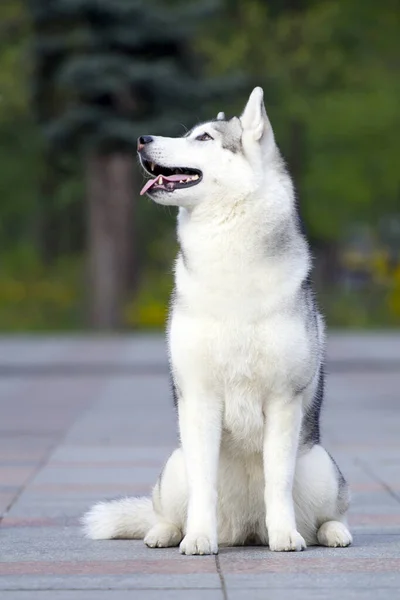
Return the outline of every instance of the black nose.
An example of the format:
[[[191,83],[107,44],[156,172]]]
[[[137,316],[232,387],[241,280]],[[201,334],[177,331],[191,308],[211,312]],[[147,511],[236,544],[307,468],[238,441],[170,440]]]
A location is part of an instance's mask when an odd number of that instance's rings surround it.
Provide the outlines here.
[[[151,136],[146,135],[144,136],[140,136],[137,141],[137,147],[138,151],[141,151],[144,147],[145,145],[150,143],[153,141],[153,137]]]

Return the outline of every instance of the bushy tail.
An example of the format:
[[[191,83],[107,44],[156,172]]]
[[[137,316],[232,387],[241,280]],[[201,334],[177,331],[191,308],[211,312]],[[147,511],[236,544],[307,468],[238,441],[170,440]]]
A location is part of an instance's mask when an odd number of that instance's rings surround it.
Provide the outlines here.
[[[82,518],[82,523],[85,535],[89,538],[94,539],[107,539],[120,538],[143,539],[152,526],[156,523],[156,516],[154,512],[151,499],[146,497],[138,498],[127,498],[106,502],[101,502],[93,506]]]

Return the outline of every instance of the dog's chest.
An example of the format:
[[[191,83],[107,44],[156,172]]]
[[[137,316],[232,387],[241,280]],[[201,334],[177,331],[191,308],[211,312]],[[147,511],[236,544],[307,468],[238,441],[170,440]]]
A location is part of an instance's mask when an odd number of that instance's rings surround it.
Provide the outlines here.
[[[210,349],[215,370],[215,380],[219,382],[220,391],[224,399],[224,412],[223,421],[224,437],[230,444],[239,445],[241,449],[250,453],[261,452],[263,441],[263,429],[264,423],[263,408],[281,375],[279,362],[275,352],[273,341],[261,331],[251,327],[246,328],[236,327],[232,325]]]
[[[192,388],[192,381],[199,381],[202,387],[223,400],[223,440],[251,453],[262,450],[265,405],[272,396],[290,394],[297,380],[301,382],[309,377],[308,350],[304,337],[304,328],[301,320],[280,315],[276,315],[256,323],[245,322],[239,318],[226,318],[217,321],[202,317],[194,318],[178,310],[174,314],[171,321],[170,344],[172,362],[183,391]]]
[[[246,385],[242,385],[242,390],[240,386],[235,389],[231,388],[226,391],[224,405],[223,428],[223,441],[232,446],[239,446],[241,450],[251,453],[262,452],[263,436],[263,407],[262,398],[252,393],[246,394]]]

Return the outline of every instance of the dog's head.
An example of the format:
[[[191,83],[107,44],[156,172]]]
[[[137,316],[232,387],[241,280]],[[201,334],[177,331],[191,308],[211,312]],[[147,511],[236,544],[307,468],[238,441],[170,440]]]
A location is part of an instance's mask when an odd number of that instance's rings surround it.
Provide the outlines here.
[[[142,136],[138,138],[138,152],[142,166],[152,178],[143,187],[141,194],[146,193],[159,204],[193,207],[206,198],[243,198],[255,192],[262,183],[268,166],[268,160],[273,160],[276,148],[272,129],[265,111],[262,88],[257,87],[252,92],[241,116],[226,120],[224,113],[219,113],[216,119],[196,126],[181,138],[170,138],[158,136]]]

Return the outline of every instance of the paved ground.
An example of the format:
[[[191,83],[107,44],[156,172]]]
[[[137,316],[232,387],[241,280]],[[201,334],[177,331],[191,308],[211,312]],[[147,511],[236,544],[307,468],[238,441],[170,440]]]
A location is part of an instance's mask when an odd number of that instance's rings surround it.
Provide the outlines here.
[[[176,440],[175,418],[168,392],[164,347],[159,338],[149,338],[0,338],[0,512],[3,516],[0,528],[0,600],[120,600],[189,599],[230,600],[287,599],[294,589],[295,599],[400,598],[400,335],[383,336],[334,336],[329,344],[328,394],[324,416],[325,445],[335,456],[351,482],[354,498],[350,519],[356,542],[350,549],[311,548],[299,554],[272,554],[265,548],[223,548],[218,557],[181,557],[176,549],[150,550],[137,541],[88,541],[82,537],[77,519],[93,501],[125,494],[148,493]]]

